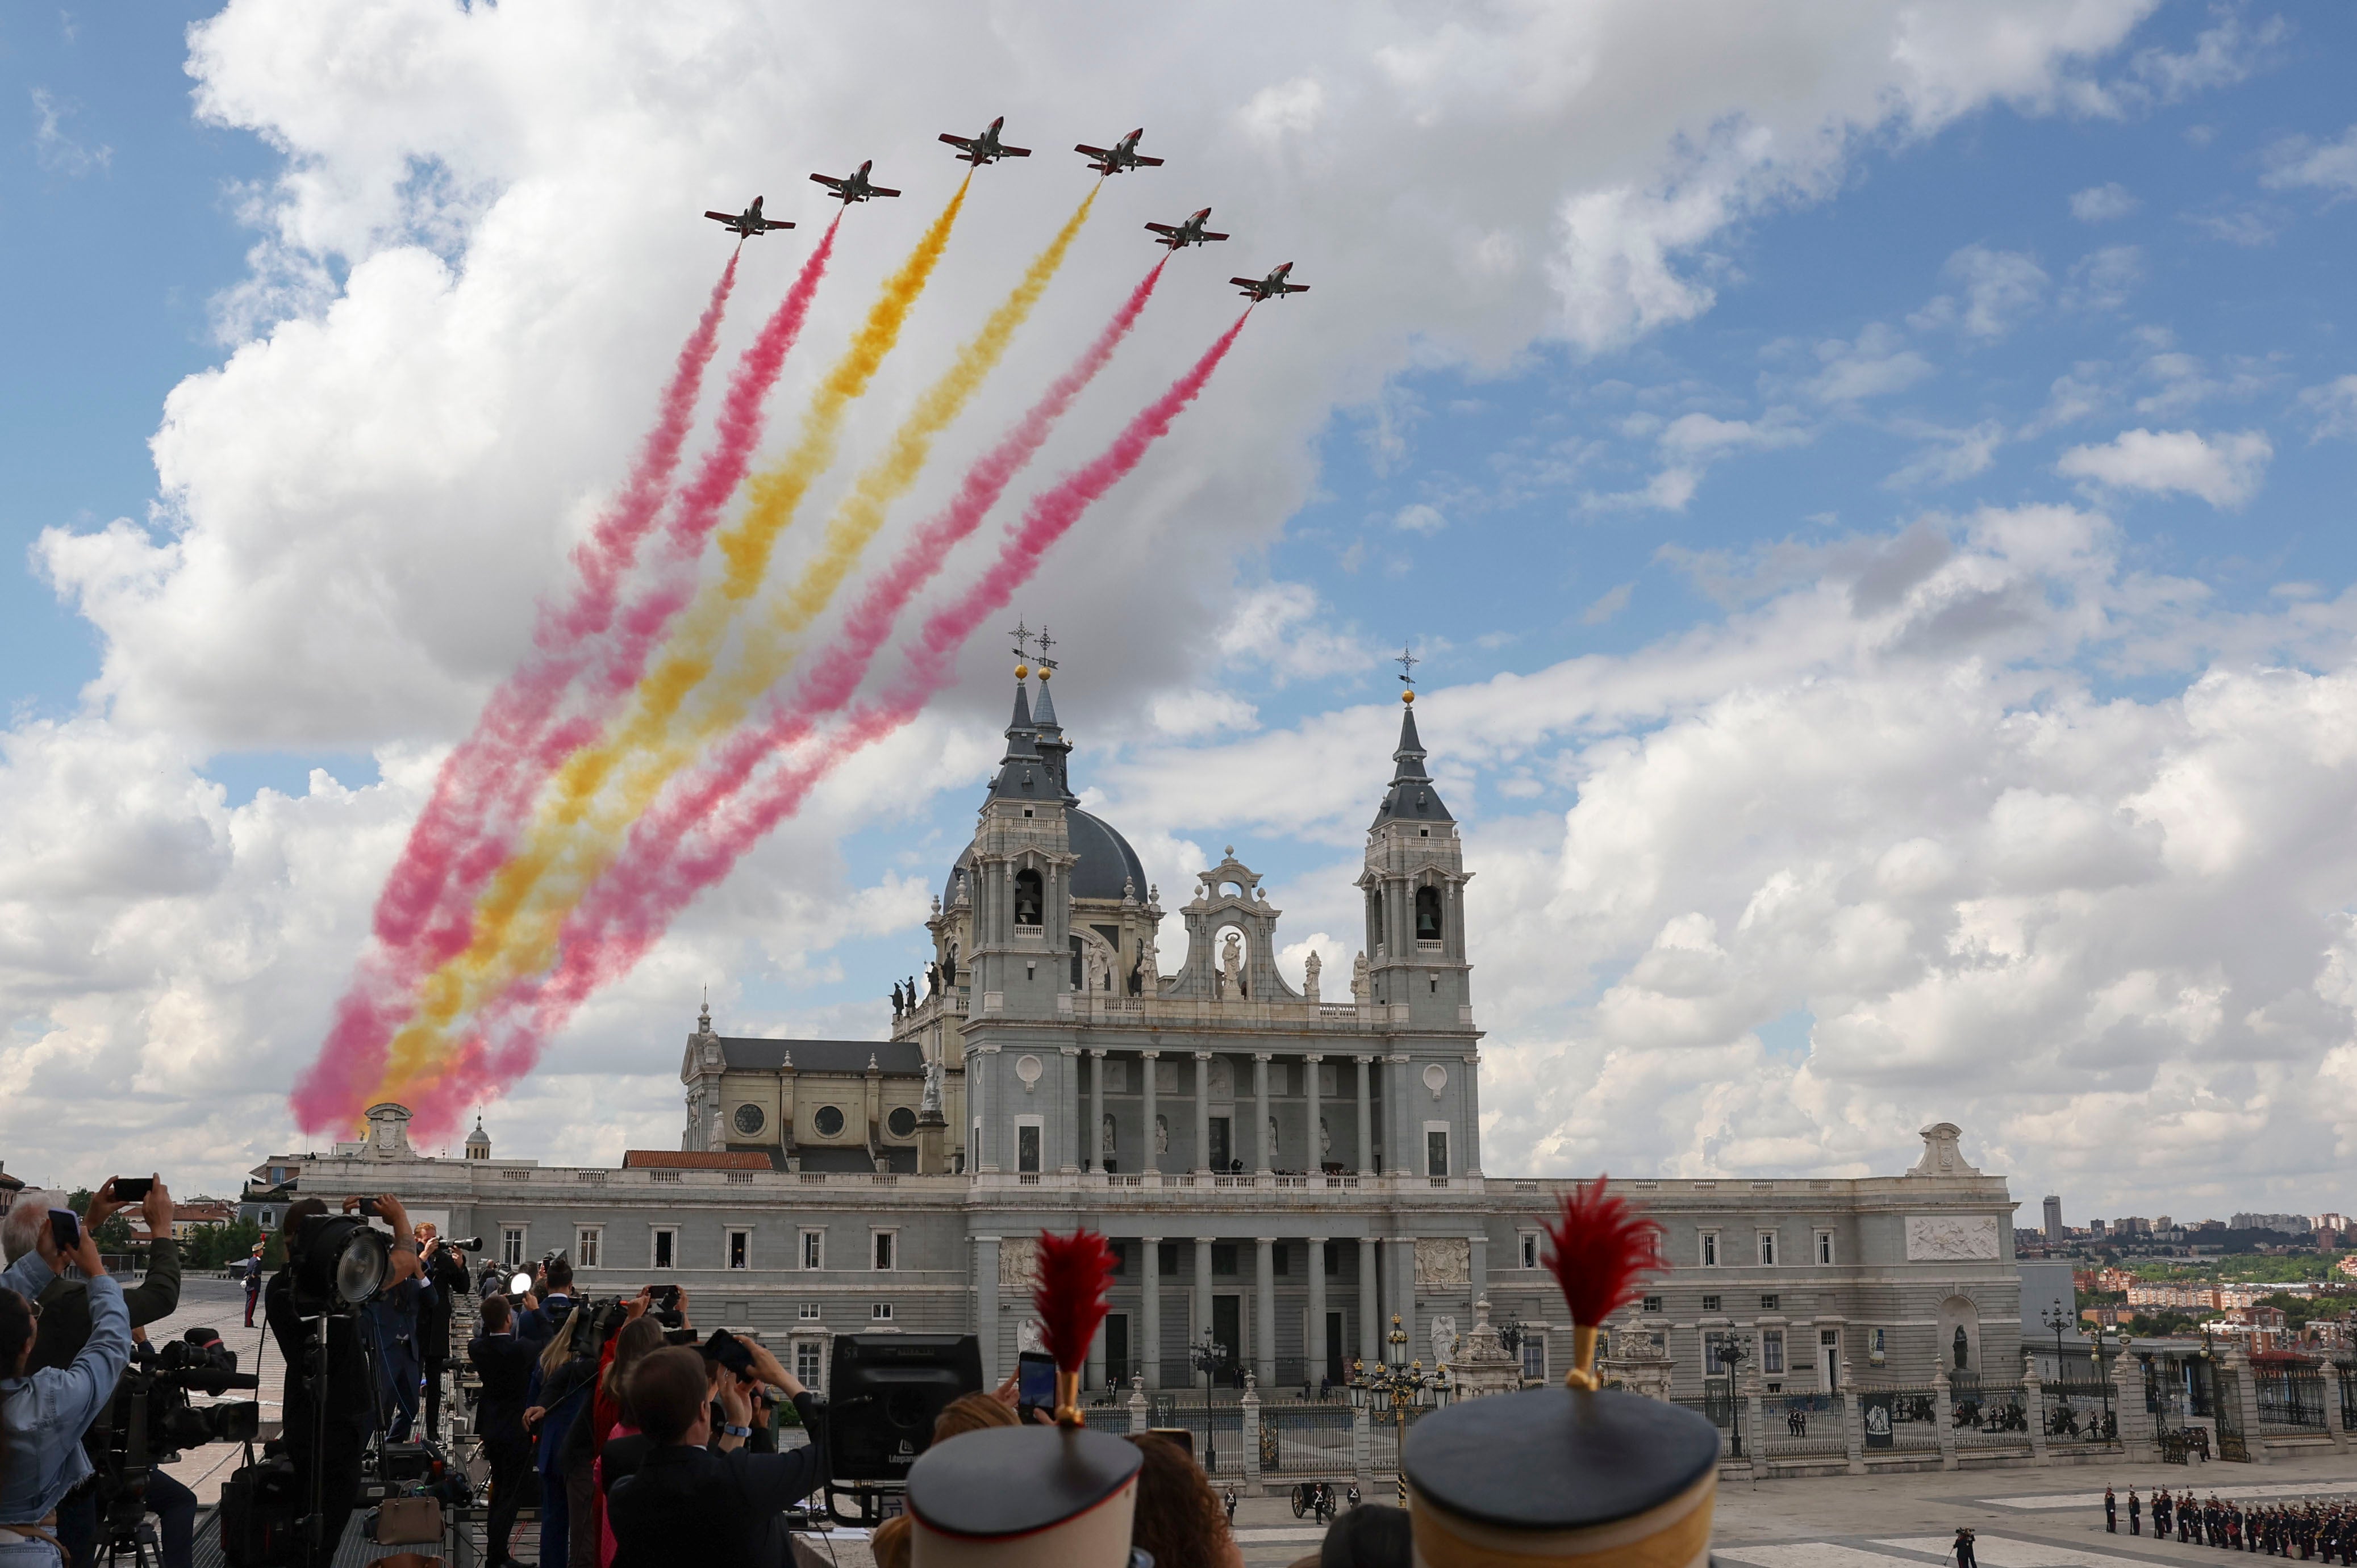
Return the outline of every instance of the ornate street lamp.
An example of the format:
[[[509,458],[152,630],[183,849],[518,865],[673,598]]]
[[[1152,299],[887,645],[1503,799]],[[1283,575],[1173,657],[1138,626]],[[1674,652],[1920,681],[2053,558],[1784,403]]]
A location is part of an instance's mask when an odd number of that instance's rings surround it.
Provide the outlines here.
[[[1740,1426],[1742,1402],[1736,1393],[1736,1369],[1748,1356],[1740,1342],[1731,1337],[1720,1341],[1716,1349],[1716,1357],[1723,1368],[1728,1381],[1730,1423],[1730,1457],[1743,1457]]]
[[[1391,1348],[1388,1359],[1371,1369],[1363,1360],[1354,1360],[1348,1390],[1352,1409],[1368,1411],[1377,1418],[1388,1408],[1396,1429],[1395,1459],[1404,1446],[1406,1412],[1411,1406],[1437,1408],[1445,1404],[1451,1390],[1444,1369],[1437,1367],[1431,1374],[1424,1373],[1420,1360],[1403,1360],[1408,1339],[1400,1316],[1394,1314],[1387,1339]],[[1397,1466],[1397,1496],[1400,1508],[1408,1506],[1403,1458]]]
[[[1228,1353],[1227,1348],[1213,1337],[1212,1330],[1207,1327],[1200,1339],[1188,1347],[1193,1366],[1203,1373],[1205,1380],[1206,1444],[1204,1467],[1207,1473],[1217,1473],[1216,1439],[1212,1411],[1212,1381],[1216,1371],[1225,1364]]]

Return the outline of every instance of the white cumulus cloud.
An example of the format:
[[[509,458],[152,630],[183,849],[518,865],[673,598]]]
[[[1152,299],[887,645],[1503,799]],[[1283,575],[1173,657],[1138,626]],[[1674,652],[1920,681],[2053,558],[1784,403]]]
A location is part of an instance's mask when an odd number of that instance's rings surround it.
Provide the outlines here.
[[[2126,431],[2106,445],[2072,446],[2057,461],[2057,473],[2114,489],[2193,495],[2222,510],[2238,509],[2256,492],[2274,451],[2271,441],[2260,431],[2224,433],[2207,437],[2192,431],[2155,431],[2138,428]]]

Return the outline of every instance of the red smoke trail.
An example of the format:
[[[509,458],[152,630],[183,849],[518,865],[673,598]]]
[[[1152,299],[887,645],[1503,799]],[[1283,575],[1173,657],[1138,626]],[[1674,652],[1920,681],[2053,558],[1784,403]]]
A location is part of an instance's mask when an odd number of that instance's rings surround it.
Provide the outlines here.
[[[466,944],[473,898],[508,854],[508,829],[561,759],[603,727],[605,712],[583,713],[552,728],[550,719],[595,652],[592,639],[614,622],[616,586],[655,517],[661,485],[626,534],[630,553],[601,555],[597,577],[584,563],[584,586],[554,624],[576,638],[563,658],[552,657],[547,617],[536,639],[544,654],[501,686],[469,738],[447,764],[380,900],[375,926],[380,950],[369,954],[339,1007],[318,1059],[297,1085],[292,1101],[299,1122],[316,1126],[381,1072],[386,1043],[408,1015],[414,982]],[[840,213],[733,372],[717,421],[718,439],[677,501],[663,542],[669,577],[620,608],[621,639],[593,686],[597,707],[611,710],[687,596],[679,568],[693,560],[748,469],[761,435],[763,404],[802,329],[832,254]],[[682,373],[694,352],[695,382],[683,392],[676,375],[654,436],[668,436],[662,486],[674,471],[737,262],[735,254],[682,360]]]
[[[774,771],[743,799],[728,800],[761,754],[754,736],[774,750],[810,735],[816,689],[795,693],[793,709],[731,739],[689,798],[657,808],[633,830],[631,843],[568,919],[558,966],[545,980],[500,998],[494,1010],[529,1015],[506,1025],[495,1047],[478,1028],[454,1055],[450,1067],[414,1109],[421,1125],[455,1118],[486,1091],[500,1092],[531,1070],[549,1037],[593,991],[628,972],[694,897],[722,878],[841,761],[906,725],[952,679],[951,659],[978,624],[1005,607],[1049,550],[1092,506],[1131,471],[1200,392],[1242,332],[1248,309],[1181,378],[1132,420],[1102,454],[1032,501],[988,570],[959,597],[928,618],[901,675],[881,703],[853,711],[843,726],[823,737],[817,756]],[[704,830],[684,854],[675,848],[689,826]],[[872,590],[862,609],[894,591],[889,580]]]

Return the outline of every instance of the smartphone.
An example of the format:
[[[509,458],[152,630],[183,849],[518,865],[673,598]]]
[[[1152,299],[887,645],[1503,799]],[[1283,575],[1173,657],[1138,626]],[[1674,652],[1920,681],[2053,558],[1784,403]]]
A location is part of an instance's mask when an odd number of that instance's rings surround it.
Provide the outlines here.
[[[80,1216],[70,1208],[52,1208],[49,1212],[51,1233],[58,1250],[62,1253],[70,1252],[79,1247],[81,1239]]]
[[[113,1178],[112,1194],[116,1201],[126,1204],[138,1203],[145,1199],[154,1186],[154,1177],[119,1177]]]
[[[691,1327],[673,1327],[664,1329],[664,1342],[667,1347],[694,1346],[696,1342],[694,1332]]]
[[[1046,1353],[1026,1351],[1018,1356],[1017,1396],[1018,1411],[1026,1423],[1029,1422],[1029,1409],[1036,1408],[1053,1413],[1055,1401],[1057,1367],[1054,1359]]]
[[[382,1218],[381,1207],[374,1197],[362,1197],[358,1206],[358,1212],[362,1217],[371,1219]]]
[[[705,1359],[718,1362],[737,1378],[746,1379],[754,1376],[754,1362],[749,1346],[725,1328],[714,1330],[702,1348]]]
[[[651,1304],[653,1307],[665,1311],[676,1310],[682,1288],[675,1284],[662,1284],[650,1287]]]

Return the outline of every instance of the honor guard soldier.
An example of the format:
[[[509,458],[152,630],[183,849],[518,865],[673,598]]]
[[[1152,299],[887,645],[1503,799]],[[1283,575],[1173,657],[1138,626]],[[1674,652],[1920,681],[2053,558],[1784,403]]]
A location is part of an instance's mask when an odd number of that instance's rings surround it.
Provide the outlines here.
[[[1641,1274],[1660,1267],[1658,1226],[1633,1214],[1599,1182],[1566,1197],[1560,1220],[1548,1228],[1550,1266],[1562,1286],[1574,1326],[1571,1367],[1564,1386],[1461,1402],[1427,1416],[1409,1431],[1403,1455],[1416,1561],[1424,1568],[1483,1568],[1510,1560],[1531,1568],[1577,1563],[1581,1568],[1702,1568],[1708,1561],[1720,1436],[1712,1423],[1681,1406],[1601,1387],[1593,1369],[1599,1328],[1611,1312],[1635,1299]]]
[[[1062,1568],[1125,1568],[1132,1561],[1131,1541],[1142,1453],[1125,1439],[1087,1429],[1078,1402],[1081,1367],[1106,1309],[1105,1291],[1114,1261],[1103,1236],[1078,1230],[1069,1236],[1041,1234],[1035,1302],[1042,1326],[1043,1347],[1058,1362],[1054,1425],[992,1429],[929,1448],[909,1469],[907,1485],[912,1568],[1018,1568],[1051,1563]]]

